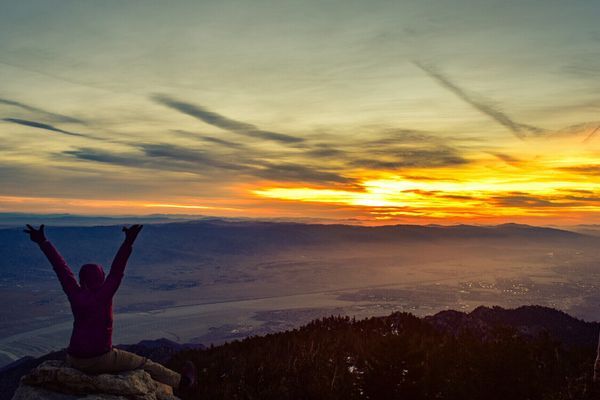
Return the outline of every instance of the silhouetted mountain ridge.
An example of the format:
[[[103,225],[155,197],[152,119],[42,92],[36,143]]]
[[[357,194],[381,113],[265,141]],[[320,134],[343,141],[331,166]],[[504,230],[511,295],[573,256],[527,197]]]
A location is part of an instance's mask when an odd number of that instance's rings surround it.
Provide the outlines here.
[[[194,349],[194,345],[179,345],[166,339],[139,343],[126,348],[164,363],[166,353],[173,357],[166,365],[178,370],[186,360],[193,359],[200,371],[200,388],[188,398],[235,399],[325,399],[369,398],[374,399],[517,399],[594,399],[597,394],[590,380],[600,324],[576,319],[561,311],[541,306],[524,306],[516,309],[505,309],[498,307],[479,307],[471,312],[444,311],[421,319],[407,313],[399,313],[357,321],[348,317],[331,317],[315,320],[300,328],[270,335],[253,337],[215,347]],[[54,353],[39,359],[28,359],[0,372],[0,390],[5,393],[16,386],[16,379],[45,359],[59,358],[65,354]]]
[[[565,245],[594,246],[595,237],[557,229],[510,224],[494,226],[481,226],[461,225],[440,227],[434,226],[403,225],[368,227],[363,226],[307,224],[283,222],[235,221],[214,219],[205,221],[171,222],[145,225],[144,232],[136,243],[136,254],[132,264],[145,265],[158,265],[193,262],[214,256],[254,255],[305,248],[324,249],[328,251],[342,250],[355,245],[368,246],[372,244],[386,246],[415,243],[431,245],[442,244],[452,246],[463,244],[473,245],[475,239],[482,244],[504,243],[513,247],[520,247],[536,244],[543,244],[552,248]],[[122,239],[119,225],[105,226],[63,227],[49,225],[46,229],[48,237],[60,250],[67,260],[75,266],[90,262],[90,255],[94,256],[94,262],[108,266]],[[10,282],[26,276],[29,281],[37,279],[54,280],[42,253],[32,250],[32,244],[21,228],[0,229],[0,268],[3,278]]]
[[[177,353],[169,365],[179,369],[185,360],[192,359],[202,371],[199,390],[188,398],[235,399],[346,399],[359,398],[382,399],[450,399],[454,400],[481,399],[491,400],[524,399],[535,400],[598,399],[598,393],[591,381],[599,324],[581,321],[555,309],[536,306],[525,306],[511,311],[496,307],[480,307],[469,313],[447,311],[422,319],[407,313],[399,313],[357,321],[346,317],[321,318],[292,331],[251,338],[198,352]]]
[[[510,327],[516,329],[520,334],[531,336],[547,333],[565,345],[588,346],[593,346],[597,343],[600,324],[585,321],[575,318],[564,312],[551,308],[539,306],[524,306],[514,309],[506,309],[499,307],[489,307],[481,306],[468,313],[450,310],[441,312],[423,319],[445,332],[457,335],[465,331],[478,332],[483,335],[498,327]]]

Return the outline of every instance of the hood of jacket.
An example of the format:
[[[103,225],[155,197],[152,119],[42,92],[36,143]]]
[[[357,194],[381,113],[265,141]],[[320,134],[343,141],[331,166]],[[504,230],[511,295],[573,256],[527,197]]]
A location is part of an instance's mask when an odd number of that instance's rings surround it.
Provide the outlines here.
[[[104,272],[101,266],[96,264],[84,264],[81,268],[79,272],[79,279],[81,287],[86,288],[91,290],[95,290],[100,288],[104,282],[105,278]]]

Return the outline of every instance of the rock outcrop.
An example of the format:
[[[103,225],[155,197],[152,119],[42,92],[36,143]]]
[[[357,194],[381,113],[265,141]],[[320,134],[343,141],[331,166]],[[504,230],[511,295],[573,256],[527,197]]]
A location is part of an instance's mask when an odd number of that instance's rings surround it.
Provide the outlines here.
[[[0,400],[11,400],[16,390],[20,383],[20,379],[29,373],[44,362],[50,360],[65,360],[66,356],[66,350],[59,351],[50,353],[38,358],[26,357],[1,368],[0,369]],[[137,354],[164,365],[168,363],[174,355],[182,351],[196,349],[200,350],[206,347],[201,344],[195,343],[188,343],[180,344],[164,338],[143,341],[136,344],[120,344],[114,347]]]
[[[111,374],[89,375],[69,367],[62,361],[51,360],[43,363],[22,378],[19,386],[13,397],[13,400],[74,400],[78,399],[93,400],[179,400],[174,395],[171,387],[153,380],[148,373],[142,370],[136,370],[118,374]]]

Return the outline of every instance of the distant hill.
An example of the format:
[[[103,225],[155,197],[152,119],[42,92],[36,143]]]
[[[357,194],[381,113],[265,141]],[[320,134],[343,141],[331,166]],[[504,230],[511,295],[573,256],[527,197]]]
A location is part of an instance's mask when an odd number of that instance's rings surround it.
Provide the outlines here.
[[[243,255],[294,248],[344,246],[355,244],[389,244],[413,242],[439,243],[471,240],[488,241],[508,241],[519,246],[542,242],[552,244],[577,243],[585,245],[593,244],[595,238],[583,234],[551,228],[512,224],[492,226],[472,226],[468,225],[442,226],[401,225],[370,227],[346,225],[307,224],[282,222],[230,221],[217,220],[173,222],[146,225],[136,247],[136,260],[141,263],[159,264],[164,262],[194,260],[201,254],[238,254]],[[108,264],[122,239],[119,225],[95,226],[50,226],[46,228],[48,236],[60,249],[67,258],[77,265],[89,262],[90,253],[101,263]],[[5,277],[13,270],[21,272],[29,266],[45,266],[46,262],[40,253],[32,250],[32,245],[20,227],[0,229],[0,269]],[[44,268],[48,277],[52,273]]]
[[[600,225],[596,224],[589,224],[587,225],[579,225],[571,227],[570,226],[568,230],[569,230],[580,233],[593,236],[600,236]]]
[[[504,400],[508,399],[553,400],[571,399],[586,400],[599,398],[591,379],[600,324],[582,321],[554,309],[537,306],[526,306],[515,309],[480,307],[469,313],[446,311],[421,319],[406,313],[399,313],[357,321],[346,317],[332,317],[315,320],[300,328],[285,332],[250,338],[206,349],[196,349],[164,340],[143,342],[127,349],[134,351],[167,354],[173,355],[167,365],[178,370],[187,359],[193,359],[200,371],[200,388],[186,398],[235,399],[403,399]],[[17,385],[14,380],[39,363],[41,359],[27,359],[0,370],[0,393],[7,394]],[[58,352],[44,358],[61,357]]]
[[[233,221],[213,219],[202,221],[189,221],[154,223],[145,225],[143,233],[136,243],[135,256],[130,263],[130,274],[138,266],[143,266],[138,275],[148,274],[148,266],[181,265],[197,265],[206,260],[211,262],[220,257],[252,256],[309,250],[321,251],[325,254],[340,254],[346,252],[348,248],[361,249],[377,252],[372,246],[386,246],[390,249],[399,245],[433,245],[444,246],[446,251],[462,246],[501,246],[513,249],[541,246],[549,248],[594,248],[597,241],[596,237],[558,229],[514,224],[491,226],[472,226],[468,225],[442,226],[401,225],[372,227],[345,225],[308,224],[284,222]],[[48,238],[54,243],[69,263],[75,267],[91,261],[109,267],[116,250],[122,241],[121,225],[83,226],[53,226],[51,221],[37,221],[48,223],[46,230]],[[34,285],[38,282],[52,282],[56,279],[45,258],[22,231],[22,227],[0,228],[0,286],[13,287],[25,283]],[[179,288],[180,284],[176,282],[168,287]]]
[[[157,214],[141,216],[89,216],[69,214],[39,214],[17,213],[0,213],[0,227],[20,227],[26,224],[43,224],[58,226],[93,226],[122,224],[145,223],[157,223],[203,219],[203,216],[179,215]]]
[[[211,221],[215,220],[224,221],[254,221],[277,222],[290,222],[324,224],[338,223],[352,225],[360,224],[360,221],[352,219],[338,220],[323,218],[304,217],[296,218],[279,217],[258,219],[254,218],[231,217],[231,218],[186,214],[165,214],[131,215],[106,216],[98,215],[81,215],[65,213],[59,214],[42,214],[10,212],[0,212],[0,228],[7,227],[20,227],[26,224],[40,224],[42,223],[57,226],[103,226],[119,224],[128,224],[141,223],[145,224],[171,222],[184,221]]]
[[[454,311],[444,311],[423,319],[443,331],[457,336],[466,331],[476,331],[483,335],[487,335],[500,326],[508,326],[524,336],[534,337],[546,332],[565,345],[589,347],[597,345],[600,324],[586,322],[572,317],[566,313],[550,308],[538,306],[524,306],[509,310],[498,307],[489,308],[481,306],[469,313],[465,313]]]

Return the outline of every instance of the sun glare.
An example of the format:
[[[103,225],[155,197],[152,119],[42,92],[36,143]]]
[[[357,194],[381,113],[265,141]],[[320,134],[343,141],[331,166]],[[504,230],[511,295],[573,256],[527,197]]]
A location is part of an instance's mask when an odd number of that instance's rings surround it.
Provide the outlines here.
[[[470,166],[452,169],[428,170],[426,178],[417,179],[409,177],[424,171],[412,170],[410,174],[393,176],[388,173],[377,179],[357,179],[360,190],[327,189],[316,187],[289,188],[267,187],[252,191],[255,195],[265,198],[305,202],[315,202],[362,207],[367,208],[376,220],[388,219],[397,216],[424,216],[432,218],[471,218],[497,216],[550,216],[568,212],[578,214],[594,214],[600,211],[596,194],[600,192],[600,183],[581,176],[571,170],[583,164],[592,164],[592,160],[579,158],[559,161],[530,163],[525,167],[507,169],[490,167],[489,163],[477,163]]]

